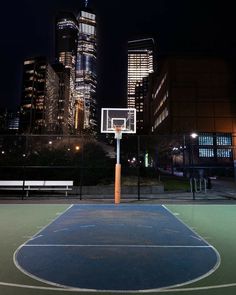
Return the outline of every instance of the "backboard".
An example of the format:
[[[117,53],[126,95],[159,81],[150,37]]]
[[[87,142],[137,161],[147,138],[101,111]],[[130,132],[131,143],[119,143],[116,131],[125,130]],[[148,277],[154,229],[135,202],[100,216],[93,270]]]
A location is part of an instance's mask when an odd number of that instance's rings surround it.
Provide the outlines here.
[[[132,108],[102,108],[101,113],[101,133],[115,133],[118,131],[124,133],[136,133],[136,109]]]

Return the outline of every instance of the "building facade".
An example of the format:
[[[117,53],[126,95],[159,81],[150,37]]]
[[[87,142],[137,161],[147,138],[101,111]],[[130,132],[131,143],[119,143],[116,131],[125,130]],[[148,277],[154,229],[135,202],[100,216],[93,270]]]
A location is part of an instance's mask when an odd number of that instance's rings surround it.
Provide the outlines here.
[[[135,87],[135,99],[136,119],[136,126],[137,134],[146,134],[147,129],[146,131],[144,120],[145,122],[145,112],[147,112],[147,110],[145,108],[145,103],[144,105],[145,98],[148,92],[149,80],[149,75],[148,77],[144,77],[141,82],[137,82],[136,86]]]
[[[213,166],[232,164],[235,157],[236,111],[235,88],[232,73],[228,62],[221,58],[187,57],[167,57],[160,62],[159,72],[154,79],[152,90],[147,99],[150,101],[152,113],[150,133],[157,135],[169,135],[169,142],[175,150],[181,148],[183,153],[183,158],[184,164],[189,164]],[[189,136],[194,131],[198,136],[194,139]]]
[[[78,25],[78,42],[77,51],[76,74],[76,83],[75,87],[76,91],[76,116],[75,125],[76,133],[80,133],[80,126],[81,122],[79,114],[81,111],[82,104],[84,109],[83,118],[83,125],[82,127],[84,132],[93,134],[96,133],[97,127],[97,109],[96,92],[97,82],[96,59],[97,61],[96,53],[97,49],[96,32],[96,15],[89,9],[86,7],[80,11],[77,17]]]
[[[58,120],[57,116],[58,112],[59,83],[59,78],[51,66],[47,63],[46,59],[42,57],[31,58],[24,61],[23,82],[20,116],[20,129],[21,133],[43,133],[47,132],[51,133],[55,133],[58,128]]]
[[[149,38],[150,39],[144,39],[129,41],[128,44],[128,65],[127,98],[127,108],[135,108],[135,90],[136,86],[141,86],[139,84],[143,82],[143,78],[148,77],[150,73],[154,72],[154,40]]]
[[[57,62],[62,64],[67,70],[67,75],[69,75],[69,96],[61,97],[62,102],[63,100],[64,110],[62,111],[64,118],[60,121],[67,121],[67,129],[65,125],[62,129],[64,133],[69,134],[74,132],[75,124],[75,105],[78,98],[77,97],[75,89],[75,72],[77,52],[78,25],[75,16],[71,13],[67,12],[63,12],[58,15],[56,22],[56,58]],[[62,79],[62,72],[60,75],[61,79],[61,83],[63,83]],[[63,93],[63,89],[61,89],[61,94]],[[64,83],[67,83],[66,80]]]
[[[71,108],[72,106],[70,102],[70,70],[60,63],[55,64],[51,65],[58,76],[59,80],[59,86],[58,107],[58,111],[57,115],[58,121],[58,128],[57,133],[66,135],[73,134],[74,127],[73,122],[71,115],[74,112]]]
[[[78,134],[86,133],[95,134],[97,130],[97,112],[96,89],[97,83],[96,60],[96,53],[97,49],[96,40],[96,16],[88,7],[88,1],[86,1],[85,6],[78,14],[77,18],[71,13],[62,12],[57,18],[56,23],[56,51],[57,61],[63,64],[70,72],[70,90],[69,103],[67,103],[69,111],[63,114],[69,116],[65,119],[73,122],[73,133]]]

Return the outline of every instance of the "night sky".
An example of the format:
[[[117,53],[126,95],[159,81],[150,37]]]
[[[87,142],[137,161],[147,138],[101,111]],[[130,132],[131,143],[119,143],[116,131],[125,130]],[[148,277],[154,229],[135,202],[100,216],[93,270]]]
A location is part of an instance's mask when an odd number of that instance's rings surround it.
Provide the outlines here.
[[[210,55],[218,55],[236,56],[236,1],[200,0],[142,0],[92,0],[97,15],[98,31],[98,102],[101,107],[112,107],[124,106],[126,97],[127,61],[127,41],[141,37],[152,37],[156,39],[157,54],[161,55],[171,53],[198,53]],[[20,1],[4,1],[0,21],[1,38],[0,57],[1,68],[0,107],[16,108],[20,103],[22,71],[24,59],[33,56],[47,56],[50,63],[54,61],[54,22],[56,14],[60,11],[71,11],[77,13],[80,8],[81,1],[77,0],[22,0]]]

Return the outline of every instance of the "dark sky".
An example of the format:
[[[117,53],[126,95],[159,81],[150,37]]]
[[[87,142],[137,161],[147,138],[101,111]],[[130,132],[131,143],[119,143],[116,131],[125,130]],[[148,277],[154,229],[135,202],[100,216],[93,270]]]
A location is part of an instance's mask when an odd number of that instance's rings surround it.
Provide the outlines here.
[[[228,56],[236,54],[236,6],[235,1],[202,0],[116,0],[92,0],[97,15],[98,29],[98,101],[103,107],[118,106],[125,102],[126,92],[126,67],[127,59],[126,52],[127,40],[142,37],[154,37],[156,42],[157,54],[195,52],[205,53],[211,55],[226,53]],[[28,57],[40,55],[46,55],[50,62],[54,62],[54,20],[57,13],[62,10],[77,12],[80,8],[80,0],[23,0],[19,1],[6,1],[1,13],[0,24],[1,35],[0,58],[1,68],[0,107],[13,108],[20,104],[21,81],[23,64],[23,60]]]

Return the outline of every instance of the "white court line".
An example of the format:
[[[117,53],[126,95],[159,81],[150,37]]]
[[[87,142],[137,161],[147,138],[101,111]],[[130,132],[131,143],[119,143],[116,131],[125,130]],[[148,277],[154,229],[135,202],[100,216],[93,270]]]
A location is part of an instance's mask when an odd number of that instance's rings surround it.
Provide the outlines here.
[[[225,288],[236,287],[236,283],[233,283],[225,284],[208,286],[198,287],[171,289],[164,289],[158,288],[160,289],[139,290],[124,290],[126,291],[118,290],[102,290],[75,288],[67,288],[51,287],[37,286],[21,284],[14,283],[0,282],[0,286],[11,287],[20,288],[31,289],[40,290],[53,291],[60,292],[58,291],[67,292],[88,292],[95,291],[93,292],[111,293],[109,292],[118,293],[124,292],[127,293],[137,293],[162,292],[168,293],[175,292],[183,292],[196,291],[207,290],[220,289]]]
[[[186,245],[133,245],[111,244],[103,244],[105,245],[99,244],[101,245],[97,244],[27,244],[22,247],[113,247],[132,248],[214,248],[210,245]]]
[[[21,268],[18,264],[16,260],[16,255],[19,250],[23,247],[33,246],[35,245],[26,245],[26,242],[20,246],[14,254],[14,262],[16,266],[25,274],[34,279],[42,282],[48,284],[55,286],[53,287],[46,287],[26,285],[10,283],[0,282],[0,285],[4,286],[24,288],[37,289],[53,291],[74,292],[91,292],[91,291],[111,293],[111,292],[116,293],[134,293],[141,292],[139,293],[156,292],[181,292],[199,290],[204,290],[220,288],[229,287],[235,287],[236,283],[212,286],[199,287],[193,288],[179,288],[186,284],[195,282],[202,278],[206,277],[208,275],[214,271],[209,272],[205,275],[200,277],[195,280],[189,281],[182,284],[175,285],[171,286],[168,286],[164,288],[148,289],[144,290],[100,290],[88,289],[76,288],[72,288],[68,286],[65,286],[41,279],[29,273]],[[212,248],[215,250],[213,246],[206,242],[208,244],[204,246],[194,246],[194,248]],[[148,247],[159,246],[161,245],[128,245],[130,246],[143,246]],[[72,207],[72,204],[64,213]],[[165,209],[171,213],[168,209],[163,206]],[[44,228],[37,233],[38,235]],[[115,245],[106,245],[110,247]],[[122,246],[121,244],[116,246]],[[46,228],[48,226],[48,225],[44,227]],[[44,244],[40,246],[45,246]],[[75,246],[74,244],[70,246]],[[83,246],[88,246],[87,244]],[[89,246],[94,246],[93,244]],[[102,245],[97,245],[100,247]],[[122,245],[126,247],[127,245]],[[173,289],[178,288],[180,289]],[[173,246],[176,247],[176,245]]]
[[[29,241],[33,240],[33,239],[41,234],[41,232],[58,219],[68,211],[74,206],[72,203],[71,205],[67,207],[64,211],[64,212],[59,213],[58,211],[56,215],[56,216],[51,222],[47,224],[43,227],[34,235],[27,241],[26,241],[21,245],[17,248],[13,255],[13,262],[17,269],[18,269],[24,274],[36,280],[46,283],[51,283],[43,280],[42,280],[28,272],[21,267],[17,260],[17,255],[21,248],[25,246]],[[56,284],[53,285],[56,286]]]

